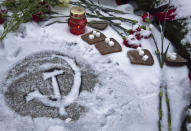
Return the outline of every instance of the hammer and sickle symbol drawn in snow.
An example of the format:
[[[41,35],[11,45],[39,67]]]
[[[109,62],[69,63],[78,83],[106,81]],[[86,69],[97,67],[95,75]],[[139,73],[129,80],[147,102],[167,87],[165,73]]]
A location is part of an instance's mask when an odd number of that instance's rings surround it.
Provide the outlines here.
[[[49,96],[44,95],[40,93],[38,89],[37,89],[34,91],[29,93],[26,97],[26,101],[28,102],[34,99],[38,100],[39,101],[48,106],[55,107],[57,107],[59,110],[59,114],[62,115],[67,115],[66,110],[65,112],[65,107],[73,103],[76,98],[78,97],[81,83],[81,74],[80,69],[76,64],[74,60],[64,56],[56,55],[51,56],[64,59],[71,67],[74,73],[74,80],[73,85],[71,89],[71,90],[67,96],[61,96],[61,95],[58,83],[56,77],[57,76],[61,74],[64,74],[64,71],[62,70],[54,70],[53,72],[49,72],[43,73],[43,76],[44,80],[51,79],[52,81],[52,86],[54,94],[54,96],[53,96],[56,100],[57,101],[53,101],[49,99]]]

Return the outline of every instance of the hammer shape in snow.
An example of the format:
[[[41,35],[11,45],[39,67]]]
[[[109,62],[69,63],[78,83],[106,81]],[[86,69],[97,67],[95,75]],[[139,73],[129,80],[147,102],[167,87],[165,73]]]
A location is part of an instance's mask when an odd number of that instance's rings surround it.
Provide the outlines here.
[[[56,77],[56,76],[64,73],[64,71],[62,70],[54,70],[53,72],[49,72],[43,73],[43,79],[46,80],[50,78],[52,79],[52,85],[54,93],[55,98],[60,99],[61,99],[61,95],[60,91]]]

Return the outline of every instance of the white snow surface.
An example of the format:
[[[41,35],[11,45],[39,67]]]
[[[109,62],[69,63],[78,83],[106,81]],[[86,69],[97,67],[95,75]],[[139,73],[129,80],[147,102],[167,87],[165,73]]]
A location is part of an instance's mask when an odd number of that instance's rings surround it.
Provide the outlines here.
[[[190,6],[191,8],[191,1],[189,0],[171,0],[171,4],[175,6],[176,8],[177,6],[177,12],[179,17],[190,17],[191,15]]]
[[[29,116],[21,116],[10,109],[5,102],[3,94],[7,89],[0,84],[0,127],[1,131],[50,131],[54,130],[71,131],[158,131],[158,97],[160,82],[162,79],[162,73],[164,73],[168,86],[172,117],[172,125],[173,131],[179,131],[180,129],[182,118],[182,113],[184,109],[189,103],[191,93],[190,89],[191,83],[188,78],[188,70],[186,66],[182,67],[171,67],[165,66],[163,71],[161,70],[155,54],[155,49],[154,42],[150,39],[142,39],[141,42],[143,48],[149,49],[155,61],[153,66],[132,65],[127,56],[127,51],[132,49],[127,48],[123,45],[123,41],[117,33],[109,27],[106,30],[102,31],[108,38],[113,37],[122,45],[122,52],[102,56],[93,45],[89,45],[78,36],[72,35],[67,24],[56,24],[46,27],[42,27],[45,23],[37,24],[31,21],[30,23],[22,24],[18,31],[14,33],[9,33],[3,41],[5,47],[0,50],[0,80],[2,84],[8,70],[17,62],[27,56],[36,52],[47,50],[54,50],[63,52],[70,57],[75,58],[77,62],[88,64],[95,70],[98,75],[98,78],[101,84],[97,84],[92,93],[83,91],[77,99],[78,103],[88,108],[88,112],[81,116],[79,120],[67,122],[63,120],[44,117],[38,118],[32,118]],[[167,130],[167,111],[165,101],[163,99],[163,108],[164,114],[162,123],[163,131]],[[156,28],[151,29],[154,33],[160,48],[160,34]],[[141,18],[133,14],[128,14],[123,17],[137,19],[142,25]],[[69,9],[57,8],[56,10],[64,14],[69,14]],[[76,46],[69,46],[71,42],[77,42]],[[88,27],[86,29],[86,33],[90,32],[92,29]],[[168,45],[169,41],[165,39],[165,47]],[[169,50],[170,52],[174,51],[172,45]],[[124,9],[125,6],[121,6],[117,9]],[[124,25],[128,28],[131,28],[131,25]]]
[[[81,83],[81,73],[79,68],[76,64],[74,60],[64,56],[55,55],[51,56],[54,58],[56,57],[60,57],[67,61],[67,62],[71,67],[74,73],[74,80],[72,88],[70,92],[67,96],[62,97],[60,91],[57,80],[56,81],[56,76],[64,73],[62,70],[55,70],[52,72],[47,73],[47,72],[43,74],[44,81],[45,80],[51,77],[52,81],[52,86],[54,94],[53,98],[59,99],[55,102],[52,102],[52,101],[48,99],[48,97],[43,95],[37,90],[34,91],[34,92],[27,94],[26,100],[27,102],[33,99],[36,99],[40,101],[44,104],[48,106],[54,107],[58,107],[60,115],[67,115],[66,110],[65,112],[65,107],[73,103],[78,97],[80,89]]]

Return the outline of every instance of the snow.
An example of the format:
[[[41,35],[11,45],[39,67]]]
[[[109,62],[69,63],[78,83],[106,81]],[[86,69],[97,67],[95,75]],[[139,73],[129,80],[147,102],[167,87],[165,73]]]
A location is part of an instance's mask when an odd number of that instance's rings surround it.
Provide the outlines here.
[[[52,77],[55,77],[56,76],[64,73],[64,71],[60,70],[54,70],[53,72],[43,73],[43,76],[44,80],[48,79]]]
[[[53,79],[52,80],[52,85],[55,97],[55,98],[60,99],[61,97],[61,95],[59,89],[58,83],[56,79],[56,76],[64,73],[64,71],[60,70],[56,70],[50,73],[44,73],[43,76],[44,80],[48,79],[49,78]]]
[[[148,58],[150,58],[146,55],[145,54],[142,58],[143,61],[147,61]]]
[[[140,34],[144,37],[149,37],[151,35],[151,31],[147,30],[141,29]]]
[[[47,73],[48,72],[44,73],[43,74],[44,81],[45,80],[51,77],[52,81],[52,85],[54,93],[53,99],[54,98],[58,99],[57,100],[56,102],[51,101],[47,96],[45,96],[38,91],[40,90],[35,90],[35,91],[28,94],[27,93],[26,100],[28,102],[32,100],[32,99],[36,99],[40,101],[44,104],[48,106],[54,107],[58,107],[61,115],[67,115],[66,110],[65,112],[65,107],[73,103],[77,98],[78,97],[81,83],[81,72],[79,68],[73,60],[67,57],[58,55],[53,55],[52,58],[54,58],[58,57],[62,58],[67,61],[69,65],[70,65],[74,72],[74,80],[72,88],[69,94],[68,95],[61,98],[61,95],[57,80],[56,81],[56,76],[65,73],[61,70],[54,70],[53,72]]]
[[[27,94],[26,98],[26,102],[28,102],[35,98],[38,99],[43,99],[43,98],[47,99],[47,96],[42,95],[38,90],[35,90],[35,91],[28,94]]]
[[[114,46],[114,42],[113,41],[109,41],[108,45],[110,46]]]
[[[137,28],[140,28],[140,25],[138,24],[136,24],[132,26],[132,30],[135,31],[137,31]]]
[[[21,116],[10,109],[7,105],[4,96],[6,88],[3,84],[0,84],[0,127],[1,131],[53,131],[51,130],[73,131],[139,131],[143,130],[148,131],[154,131],[158,130],[158,99],[159,87],[163,78],[162,74],[165,73],[165,80],[167,81],[171,107],[172,119],[172,127],[173,131],[179,131],[180,129],[182,117],[182,112],[189,103],[191,92],[190,90],[191,84],[188,77],[188,70],[186,66],[180,67],[171,67],[165,66],[163,71],[161,70],[156,56],[154,43],[152,39],[143,39],[140,41],[144,49],[149,49],[155,61],[153,66],[132,65],[127,56],[127,50],[133,50],[122,45],[123,41],[118,34],[109,27],[101,33],[107,34],[107,37],[113,37],[121,44],[122,48],[121,52],[103,56],[99,53],[95,47],[88,44],[81,40],[80,36],[75,36],[70,33],[68,25],[64,24],[54,24],[50,26],[42,28],[41,26],[33,22],[30,23],[22,24],[19,30],[22,32],[9,33],[3,42],[5,47],[1,49],[0,62],[0,81],[3,83],[9,69],[25,57],[36,52],[47,50],[60,51],[76,60],[74,61],[65,57],[64,58],[72,68],[74,72],[74,81],[72,89],[69,95],[64,97],[63,100],[56,103],[50,101],[37,90],[34,91],[33,94],[28,95],[27,101],[30,101],[35,96],[38,100],[47,105],[60,107],[61,115],[65,113],[63,107],[74,101],[84,106],[88,109],[86,113],[81,116],[79,120],[75,121],[70,121],[69,117],[66,121],[60,119],[43,117],[35,118],[28,116]],[[74,62],[89,64],[95,71],[98,76],[99,81],[92,92],[83,91],[78,96],[81,80],[80,78],[81,74],[79,67]],[[164,116],[162,122],[163,129],[167,131],[167,112],[165,102],[163,98],[163,106]],[[159,45],[161,49],[160,34],[154,26],[152,32],[154,33]],[[129,14],[124,16],[124,17],[136,19],[141,22],[141,18],[133,14]],[[61,12],[67,14],[69,13],[69,9],[57,9]],[[169,42],[166,38],[164,42],[166,48]],[[87,26],[86,33],[87,33],[93,30]],[[169,51],[173,53],[174,49],[171,45]],[[130,25],[126,25],[129,30],[132,26]],[[117,9],[124,9],[125,5]],[[47,64],[43,67],[38,68],[47,68]],[[52,56],[55,57],[62,57],[64,56]],[[46,24],[41,22],[42,26]],[[72,44],[72,42],[76,42],[77,44]],[[24,37],[20,36],[24,33]]]
[[[92,39],[90,40],[94,39],[94,35],[93,34],[89,34],[89,39]]]
[[[191,1],[189,0],[171,0],[171,4],[175,6],[176,7],[177,7],[178,18],[179,17],[183,17],[181,18],[190,17],[191,15],[190,9],[191,5]]]
[[[105,40],[106,43],[109,43],[110,40],[111,39],[106,37]]]
[[[136,39],[134,35],[130,35],[128,36],[127,37],[128,43],[131,45],[136,44],[134,45],[139,45],[140,43],[140,41]]]
[[[167,56],[168,57],[172,60],[176,60],[177,56],[177,54],[175,53],[168,53]]]
[[[76,64],[74,61],[74,60],[68,58],[63,56],[54,56],[56,57],[60,57],[66,60],[73,70],[74,72],[74,82],[70,93],[65,97],[64,104],[68,105],[70,104],[78,97],[81,83],[81,73],[80,69]]]
[[[47,129],[46,131],[70,131],[68,129],[62,126],[56,125],[57,126],[52,126]]]

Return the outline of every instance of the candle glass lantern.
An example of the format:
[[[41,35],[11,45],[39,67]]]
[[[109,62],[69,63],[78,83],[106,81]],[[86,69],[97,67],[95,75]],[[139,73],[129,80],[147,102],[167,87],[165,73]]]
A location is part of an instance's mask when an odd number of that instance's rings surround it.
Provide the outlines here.
[[[73,34],[78,35],[83,34],[85,32],[85,28],[87,23],[87,20],[85,14],[85,9],[81,7],[72,7],[70,10],[70,17],[68,21],[68,24],[70,28],[70,32]]]

